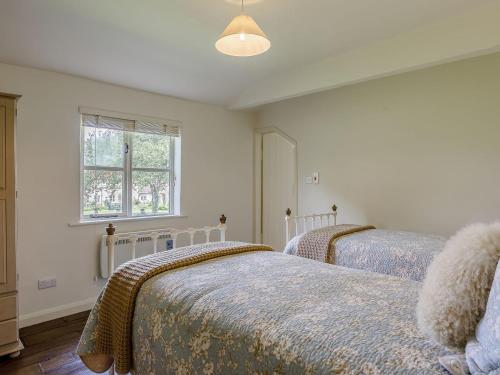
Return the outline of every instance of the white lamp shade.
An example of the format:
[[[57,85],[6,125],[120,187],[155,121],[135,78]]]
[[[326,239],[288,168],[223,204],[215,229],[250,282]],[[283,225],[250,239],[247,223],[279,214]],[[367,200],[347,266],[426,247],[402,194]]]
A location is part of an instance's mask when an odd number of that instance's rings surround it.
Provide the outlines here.
[[[266,52],[270,48],[271,43],[265,34],[253,19],[252,17],[243,14],[234,18],[221,35],[215,45],[216,49],[222,53],[227,55],[244,57],[253,56]]]

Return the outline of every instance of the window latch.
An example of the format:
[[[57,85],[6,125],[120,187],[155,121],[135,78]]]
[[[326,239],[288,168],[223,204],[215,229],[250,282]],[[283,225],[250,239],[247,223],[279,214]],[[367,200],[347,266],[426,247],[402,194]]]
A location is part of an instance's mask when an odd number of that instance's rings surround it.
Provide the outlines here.
[[[128,143],[125,143],[124,152],[126,154],[128,154],[129,150],[129,146]]]

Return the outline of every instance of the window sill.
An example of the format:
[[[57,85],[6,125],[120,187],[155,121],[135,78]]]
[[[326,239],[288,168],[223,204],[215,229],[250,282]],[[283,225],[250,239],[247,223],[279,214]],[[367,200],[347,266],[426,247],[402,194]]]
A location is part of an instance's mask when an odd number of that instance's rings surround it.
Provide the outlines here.
[[[74,227],[90,225],[94,225],[106,223],[125,222],[136,222],[156,220],[174,219],[183,218],[187,218],[187,215],[150,215],[152,216],[132,217],[122,217],[106,218],[86,219],[82,219],[77,222],[73,222],[68,224],[69,227]]]

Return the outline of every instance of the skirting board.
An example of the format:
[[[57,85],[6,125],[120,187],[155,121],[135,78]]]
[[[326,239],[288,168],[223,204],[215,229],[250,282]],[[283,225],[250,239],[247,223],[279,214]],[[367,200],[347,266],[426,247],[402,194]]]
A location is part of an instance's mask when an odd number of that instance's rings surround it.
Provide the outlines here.
[[[36,312],[20,315],[19,320],[20,328],[26,327],[51,320],[74,314],[91,309],[98,298],[96,297],[64,305],[58,306],[53,308],[41,310]]]

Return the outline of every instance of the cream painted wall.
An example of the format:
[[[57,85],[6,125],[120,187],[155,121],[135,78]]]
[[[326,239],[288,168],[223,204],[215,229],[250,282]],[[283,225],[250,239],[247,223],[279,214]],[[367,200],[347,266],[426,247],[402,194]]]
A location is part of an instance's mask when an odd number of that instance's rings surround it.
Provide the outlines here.
[[[369,80],[379,78],[441,64],[500,51],[500,23],[498,19],[500,8],[500,1],[490,1],[484,4],[478,4],[475,8],[424,24],[416,28],[343,53],[288,70],[280,71],[248,86],[231,104],[232,109],[250,108],[259,105],[297,97]]]
[[[184,218],[118,224],[119,230],[123,231],[174,226],[178,227],[199,226],[218,223],[219,213],[228,215],[228,238],[248,241],[252,240],[252,176],[254,114],[230,112],[221,108],[138,91],[66,75],[8,65],[0,64],[0,92],[21,94],[17,127],[18,205],[18,262],[21,318],[24,325],[58,314],[61,309],[65,312],[80,310],[89,306],[103,284],[92,280],[97,273],[97,252],[99,240],[104,231],[103,225],[70,227],[67,223],[79,221],[79,105],[123,112],[183,121],[182,156],[182,186],[181,209]],[[50,276],[57,276],[57,287],[38,291],[36,280]]]
[[[382,228],[391,228],[449,235],[468,222],[500,220],[500,54],[494,54],[350,86],[269,105],[259,109],[258,126],[263,127],[275,126],[298,141],[299,193],[299,212],[304,213],[325,212],[335,201],[339,207],[339,222],[372,223]],[[305,185],[305,176],[310,176],[315,171],[320,171],[320,185]]]

